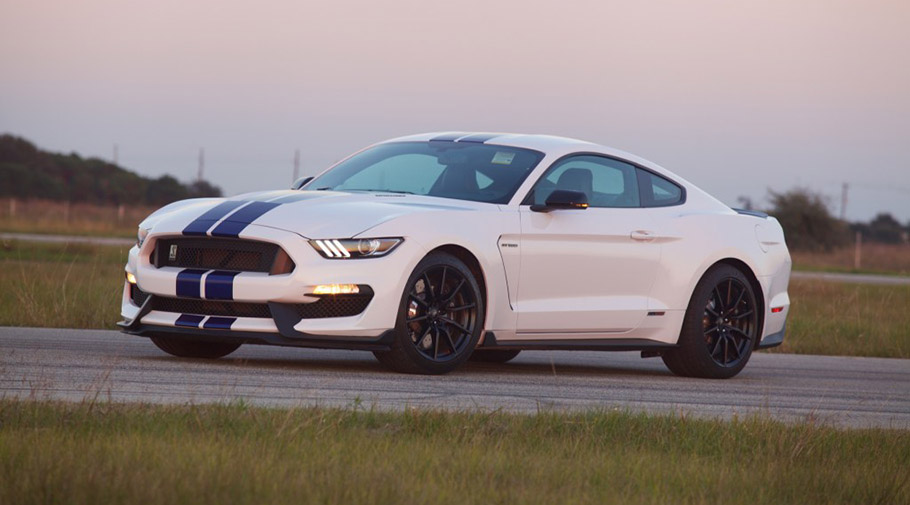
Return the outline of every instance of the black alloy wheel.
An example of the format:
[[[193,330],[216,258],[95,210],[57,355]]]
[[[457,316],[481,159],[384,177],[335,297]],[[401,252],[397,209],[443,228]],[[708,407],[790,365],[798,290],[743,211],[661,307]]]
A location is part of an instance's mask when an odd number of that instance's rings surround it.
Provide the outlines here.
[[[402,300],[395,340],[390,351],[374,353],[381,362],[394,370],[412,373],[437,374],[449,372],[466,360],[472,352],[482,330],[484,310],[480,289],[471,271],[458,259],[445,253],[433,253],[420,262],[408,280]]]
[[[757,316],[751,292],[743,282],[733,277],[728,277],[714,287],[705,307],[703,321],[705,343],[714,362],[722,367],[735,367],[748,353],[748,349],[754,346]]]
[[[761,315],[752,286],[745,274],[729,264],[719,264],[708,270],[696,286],[685,314],[677,348],[662,352],[661,357],[668,368],[677,375],[706,378],[729,378],[738,374],[747,363],[760,335]]]

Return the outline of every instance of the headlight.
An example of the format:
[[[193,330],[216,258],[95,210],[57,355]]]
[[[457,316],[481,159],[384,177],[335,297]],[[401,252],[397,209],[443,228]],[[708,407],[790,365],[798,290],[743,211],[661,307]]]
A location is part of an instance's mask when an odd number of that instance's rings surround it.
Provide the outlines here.
[[[310,240],[309,242],[312,247],[326,258],[333,259],[354,259],[384,256],[390,252],[402,242],[403,238],[370,238],[366,239],[332,239]]]
[[[137,235],[137,247],[141,247],[144,241],[148,235],[150,230],[149,229],[145,229],[140,227],[138,230]]]

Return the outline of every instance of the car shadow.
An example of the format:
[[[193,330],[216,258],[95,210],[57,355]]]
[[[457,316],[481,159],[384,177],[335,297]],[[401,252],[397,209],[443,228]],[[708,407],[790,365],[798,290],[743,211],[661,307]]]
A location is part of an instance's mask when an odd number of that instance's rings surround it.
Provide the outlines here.
[[[368,353],[361,351],[320,351],[311,353],[291,355],[279,358],[267,356],[230,356],[216,360],[181,358],[164,355],[138,357],[134,359],[163,362],[184,363],[203,363],[209,366],[226,367],[248,367],[273,370],[285,370],[337,372],[355,374],[369,373],[408,376],[385,368]],[[627,376],[650,377],[673,376],[669,370],[647,366],[640,366],[630,363],[577,364],[565,363],[566,357],[560,356],[563,361],[531,362],[516,361],[502,364],[470,361],[449,374],[438,376],[420,376],[440,378],[451,377],[457,378],[484,377],[495,376],[501,378],[540,377]],[[318,356],[319,353],[331,353],[331,356]]]

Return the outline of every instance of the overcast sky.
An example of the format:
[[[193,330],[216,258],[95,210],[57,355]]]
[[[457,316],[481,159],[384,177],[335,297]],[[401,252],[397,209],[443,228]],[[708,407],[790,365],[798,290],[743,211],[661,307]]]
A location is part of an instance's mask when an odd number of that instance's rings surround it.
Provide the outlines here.
[[[0,5],[0,131],[24,136],[46,149],[110,158],[117,143],[120,164],[147,175],[172,174],[185,181],[194,178],[199,147],[206,148],[206,176],[230,194],[289,185],[294,150],[301,149],[302,175],[312,174],[368,143],[409,133],[445,130],[545,133],[576,137],[630,151],[665,166],[733,205],[742,194],[762,203],[767,189],[784,190],[801,184],[831,196],[832,211],[839,214],[841,183],[850,182],[847,218],[864,220],[883,210],[910,221],[910,2],[903,0],[621,1],[381,1],[1,0]]]

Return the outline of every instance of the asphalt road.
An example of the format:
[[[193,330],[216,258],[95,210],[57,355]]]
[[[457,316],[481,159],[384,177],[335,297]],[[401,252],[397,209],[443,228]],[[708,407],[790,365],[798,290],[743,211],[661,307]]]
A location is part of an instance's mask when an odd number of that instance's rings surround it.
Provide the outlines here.
[[[636,353],[560,352],[526,352],[506,365],[472,363],[447,376],[411,376],[386,371],[366,352],[246,346],[229,357],[215,361],[177,359],[162,353],[149,340],[112,331],[0,327],[0,396],[9,397],[90,401],[177,403],[229,402],[240,398],[252,404],[271,406],[313,405],[389,409],[422,408],[496,410],[527,412],[600,408],[726,418],[759,413],[787,421],[811,420],[837,426],[910,428],[910,360],[809,356],[758,353],[736,379],[720,381],[679,378],[670,374],[659,359],[640,359]]]

